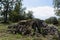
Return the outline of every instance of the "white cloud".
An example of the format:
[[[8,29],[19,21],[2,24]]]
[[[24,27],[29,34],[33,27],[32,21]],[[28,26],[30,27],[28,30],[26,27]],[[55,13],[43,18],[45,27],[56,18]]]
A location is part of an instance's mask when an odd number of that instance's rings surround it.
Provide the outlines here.
[[[49,6],[40,6],[42,7],[37,7],[27,8],[27,10],[31,10],[35,13],[34,14],[33,13],[34,17],[42,19],[46,19],[52,16],[55,16],[54,12],[54,8]]]

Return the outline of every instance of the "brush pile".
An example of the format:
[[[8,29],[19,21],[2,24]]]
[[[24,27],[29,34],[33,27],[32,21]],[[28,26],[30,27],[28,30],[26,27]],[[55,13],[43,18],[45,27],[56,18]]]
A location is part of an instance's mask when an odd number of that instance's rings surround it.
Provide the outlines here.
[[[23,20],[19,22],[16,24],[10,25],[8,26],[8,30],[10,33],[14,33],[14,34],[18,33],[24,35],[36,35],[39,34],[37,35],[41,34],[48,35],[48,34],[52,35],[56,34],[54,35],[58,35],[58,28],[57,27],[53,25],[50,25],[46,24],[43,20],[39,20],[35,19],[37,20]]]

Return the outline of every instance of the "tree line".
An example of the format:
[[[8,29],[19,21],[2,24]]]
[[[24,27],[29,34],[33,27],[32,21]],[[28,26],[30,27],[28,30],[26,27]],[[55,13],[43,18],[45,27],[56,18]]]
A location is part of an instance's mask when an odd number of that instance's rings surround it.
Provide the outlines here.
[[[28,13],[25,12],[26,8],[25,7],[21,7],[23,6],[22,3],[23,0],[0,0],[0,14],[3,16],[4,20],[3,18],[4,22],[5,23],[9,21],[18,22],[16,21],[27,19],[32,19],[33,17],[33,12],[32,11],[28,11]]]

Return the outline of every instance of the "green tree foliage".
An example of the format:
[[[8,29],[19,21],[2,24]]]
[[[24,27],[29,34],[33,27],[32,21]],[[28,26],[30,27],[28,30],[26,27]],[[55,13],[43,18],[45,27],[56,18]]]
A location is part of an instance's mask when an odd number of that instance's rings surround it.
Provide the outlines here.
[[[15,6],[14,10],[10,12],[9,17],[10,21],[14,21],[14,22],[19,20],[19,15],[20,17],[19,13],[20,11],[20,7],[19,3],[16,3]]]
[[[45,22],[50,24],[54,24],[54,25],[58,24],[58,21],[56,17],[51,17],[47,19],[46,18]]]
[[[22,0],[1,0],[0,2],[1,6],[0,7],[2,8],[0,8],[2,11],[2,14],[4,18],[4,22],[7,22],[9,17],[9,20],[13,21],[17,21],[27,19],[32,19],[33,17],[33,12],[32,11],[28,11],[28,13],[25,12],[25,9],[27,8],[23,8],[22,5]],[[3,9],[4,10],[2,10],[2,9]]]
[[[32,11],[28,11],[27,16],[28,19],[33,19],[33,12]]]
[[[15,5],[15,7],[13,11],[12,10],[9,16],[9,18],[10,20],[15,22],[16,21],[22,20],[26,19],[26,14],[25,9],[27,8],[22,8],[22,4],[21,2],[23,1],[18,2],[20,1],[18,1]],[[21,4],[20,4],[20,3],[21,3]]]
[[[53,0],[54,8],[60,8],[60,6],[59,6],[60,4],[60,0]]]
[[[0,10],[2,10],[2,15],[4,16],[4,22],[7,22],[7,18],[9,17],[7,15],[8,15],[8,13],[13,9],[13,5],[15,5],[13,4],[14,3],[14,0],[0,0],[0,5],[2,5],[2,6],[0,6],[2,9],[0,9]],[[3,10],[2,9],[3,9]]]
[[[55,10],[55,14],[58,16],[60,16],[60,0],[53,0],[53,2]]]
[[[17,12],[13,11],[12,11],[9,17],[9,20],[14,22],[17,21],[18,21],[19,14],[18,16]]]

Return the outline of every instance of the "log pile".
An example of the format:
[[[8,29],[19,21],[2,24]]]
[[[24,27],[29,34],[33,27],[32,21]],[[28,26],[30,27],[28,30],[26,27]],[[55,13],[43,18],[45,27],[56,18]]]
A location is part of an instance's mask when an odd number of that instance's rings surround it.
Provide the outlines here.
[[[45,34],[46,35],[50,34],[51,35],[58,34],[58,28],[57,27],[53,25],[49,25],[47,24],[42,20],[23,20],[17,23],[18,24],[9,25],[8,27],[8,31],[11,33],[16,33],[14,34],[18,33],[24,35],[34,35],[38,33],[41,34]]]

